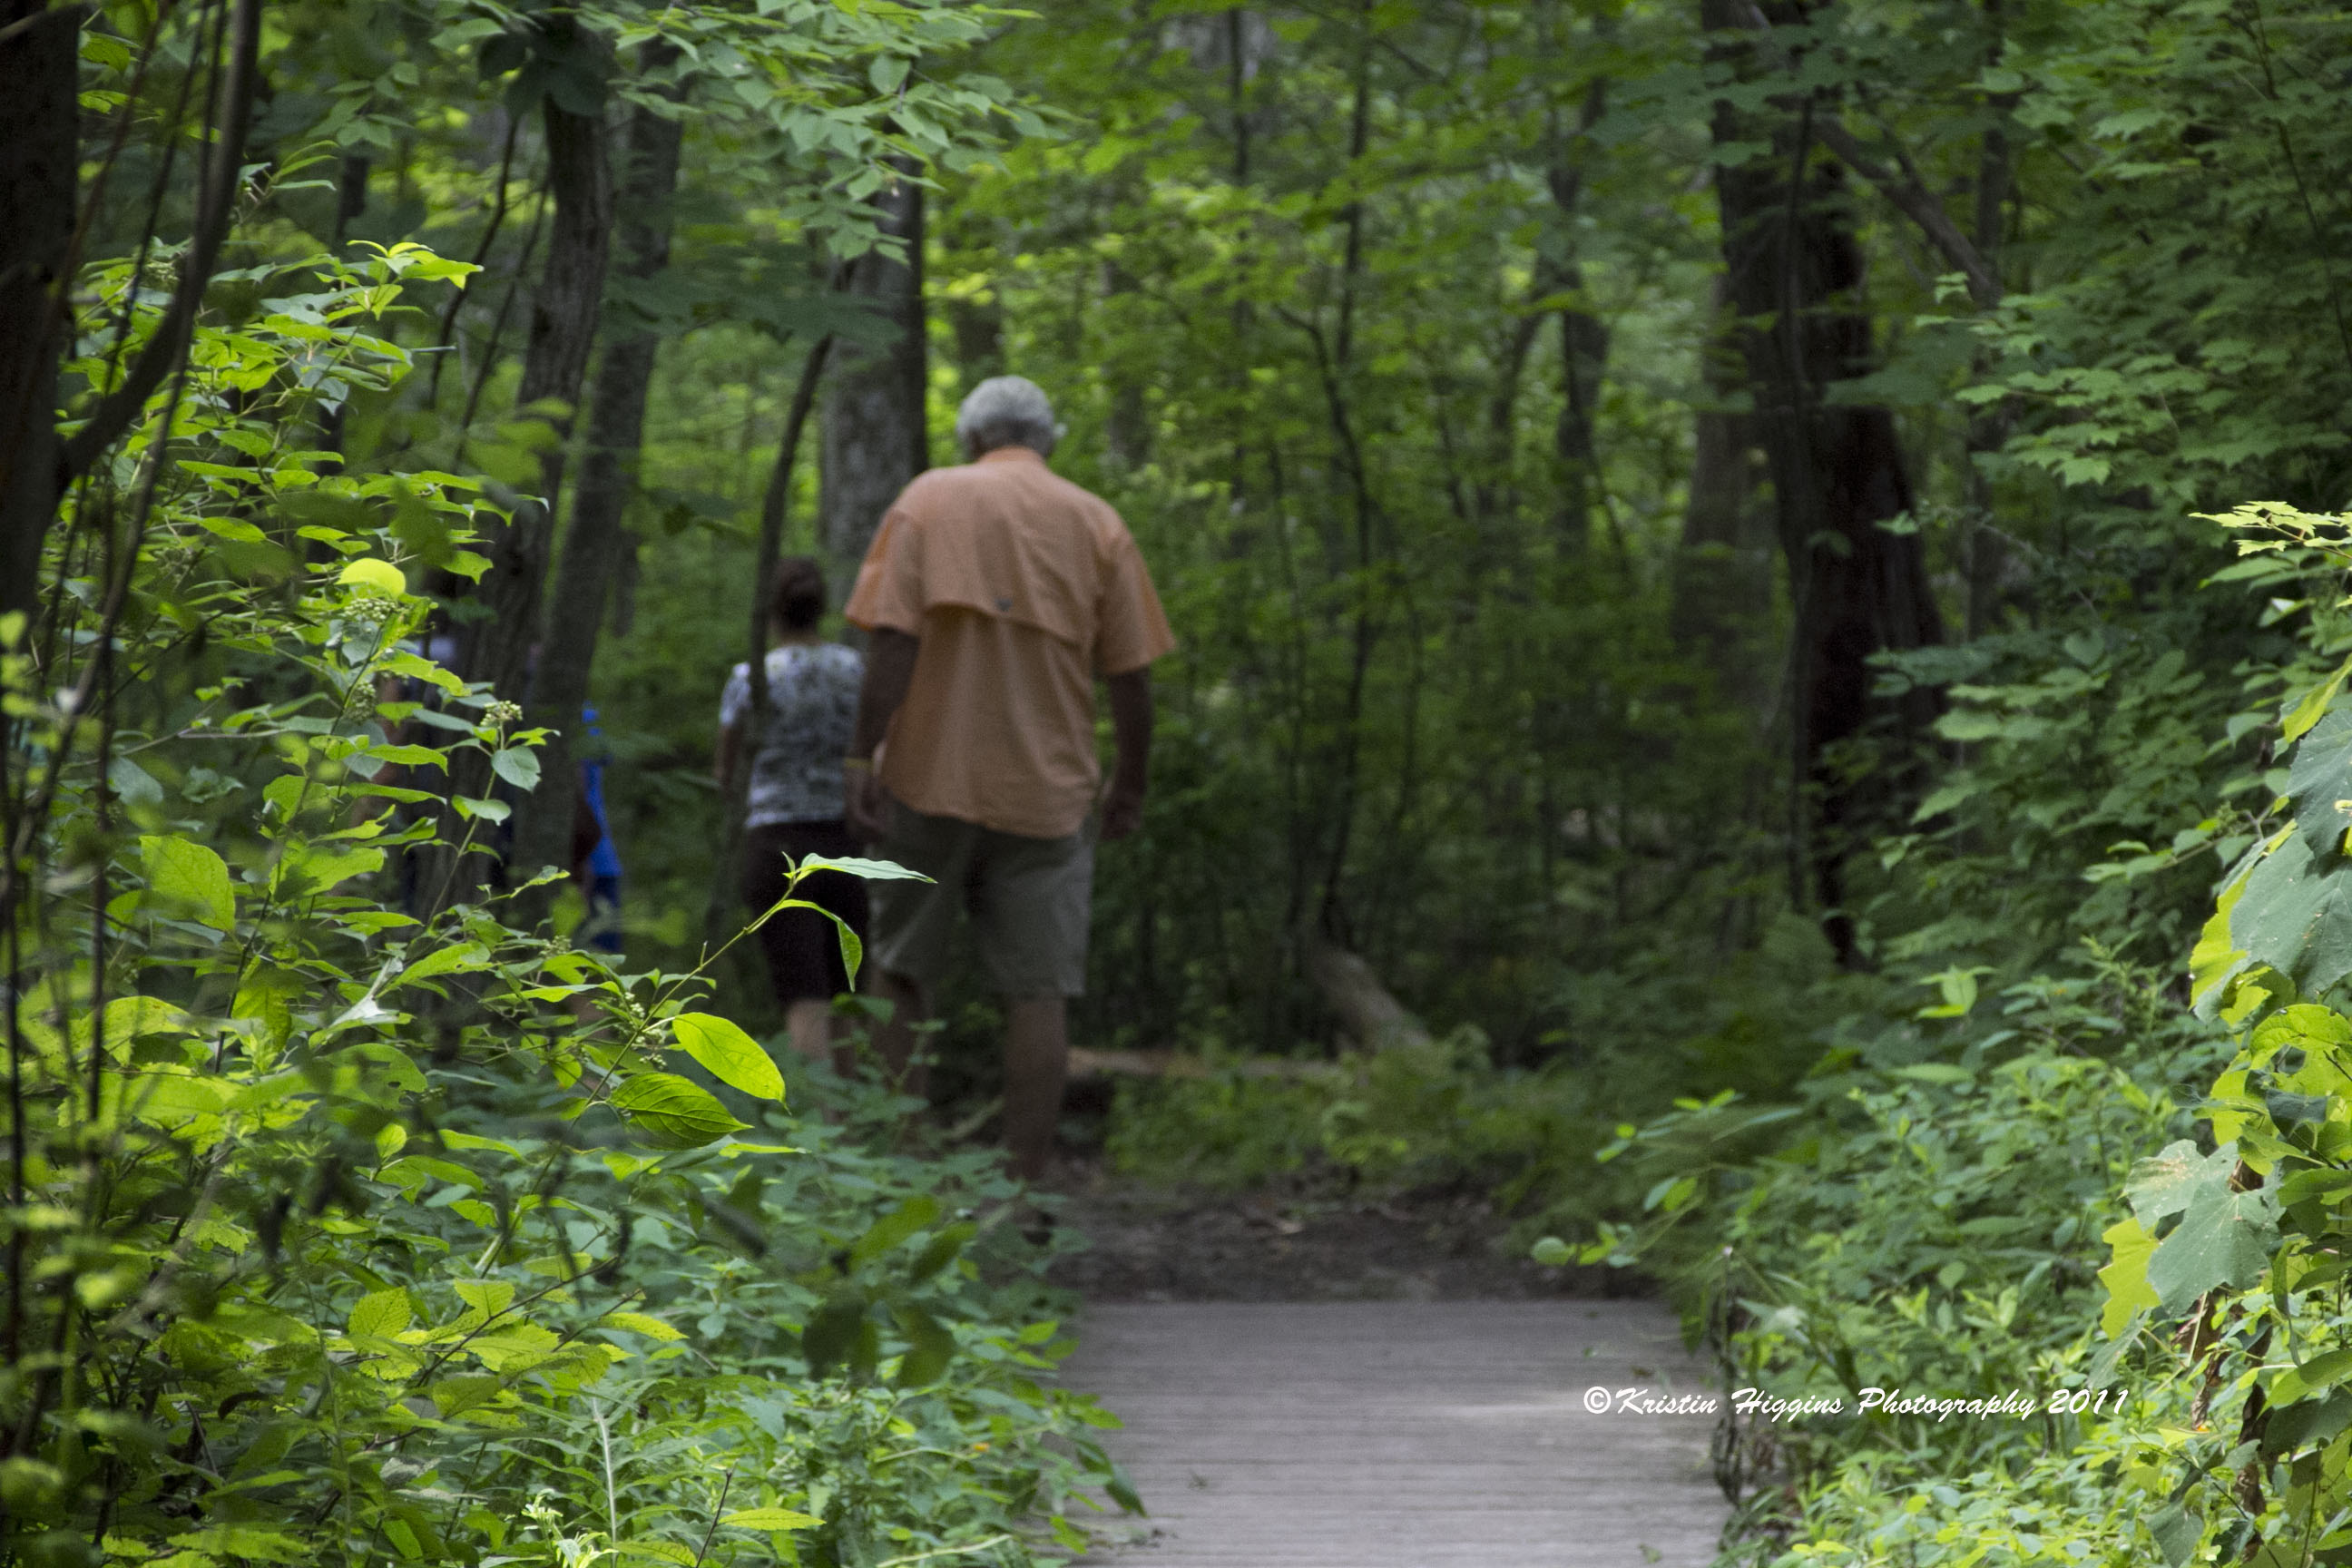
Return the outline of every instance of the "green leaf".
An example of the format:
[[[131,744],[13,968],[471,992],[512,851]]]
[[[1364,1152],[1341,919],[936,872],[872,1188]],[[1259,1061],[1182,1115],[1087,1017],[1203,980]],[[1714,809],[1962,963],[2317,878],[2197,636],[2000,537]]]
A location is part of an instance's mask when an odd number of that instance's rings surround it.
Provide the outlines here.
[[[169,1544],[179,1552],[201,1552],[215,1557],[233,1557],[265,1563],[297,1563],[316,1561],[317,1554],[310,1545],[289,1535],[247,1524],[229,1524],[211,1527],[173,1538]]]
[[[534,791],[541,777],[541,761],[534,748],[524,746],[510,746],[494,752],[491,761],[493,769],[499,778],[525,792]]]
[[[2214,911],[2204,923],[2190,957],[2191,1003],[2200,1016],[2210,1017],[2212,1010],[2227,998],[2228,983],[2252,963],[2251,953],[2236,944],[2231,933],[2233,912],[2245,889],[2246,877],[2233,879],[2219,896]]]
[[[632,1311],[609,1312],[598,1321],[599,1326],[622,1330],[641,1334],[663,1342],[673,1342],[685,1340],[685,1334],[668,1322],[647,1314]]]
[[[2200,1194],[2225,1186],[2236,1159],[2235,1145],[2226,1145],[2210,1156],[2201,1155],[2193,1142],[2182,1139],[2168,1145],[2158,1154],[2137,1162],[2126,1179],[2124,1194],[2140,1225],[2152,1229],[2166,1216],[2185,1211]]]
[[[392,1289],[371,1293],[362,1297],[353,1308],[347,1325],[347,1333],[353,1338],[392,1338],[408,1327],[414,1316],[405,1289]]]
[[[919,1306],[901,1306],[895,1314],[898,1326],[908,1338],[909,1347],[902,1356],[896,1382],[899,1387],[919,1387],[937,1382],[951,1363],[957,1348],[953,1335]]]
[[[929,1226],[940,1213],[939,1202],[928,1194],[919,1194],[906,1199],[897,1208],[876,1222],[849,1249],[853,1265],[862,1267]]]
[[[682,1149],[706,1145],[748,1125],[736,1120],[715,1097],[685,1079],[673,1074],[656,1072],[636,1074],[613,1094],[609,1102],[653,1142],[659,1146]]]
[[[383,988],[386,992],[446,973],[478,971],[488,966],[488,950],[479,942],[468,942],[434,951],[411,963]]]
[[[2270,1197],[2262,1192],[2230,1193],[2203,1193],[2187,1210],[2179,1226],[2158,1246],[2147,1267],[2147,1282],[2168,1311],[2183,1310],[2204,1293],[2221,1287],[2245,1288],[2261,1279],[2278,1240]]]
[[[812,857],[800,862],[794,875],[823,869],[837,870],[869,880],[908,879],[929,881],[933,879],[924,874],[888,861],[859,858],[824,858]]]
[[[2352,816],[2336,803],[2352,799],[2352,710],[2327,712],[2294,749],[2287,789],[2294,809],[2296,830],[2315,858],[2324,862],[2339,854],[2347,828],[2352,828]]]
[[[2305,996],[2315,996],[2352,972],[2352,864],[2339,860],[2335,869],[2321,868],[2300,835],[2289,835],[2252,868],[2230,915],[2228,940],[2249,954],[2252,962],[2266,964],[2281,973]]]
[[[338,574],[337,583],[343,585],[364,585],[393,595],[405,595],[407,588],[405,575],[390,563],[375,558],[361,558],[346,563]]]
[[[2332,1388],[2352,1375],[2352,1349],[2340,1349],[2322,1353],[2275,1376],[2269,1390],[2269,1402],[2274,1405],[2289,1405],[2314,1394]]]
[[[2295,742],[2313,728],[2328,709],[2352,672],[2352,660],[2347,660],[2323,683],[2304,692],[2288,706],[2283,705],[2281,735],[2284,742]]]
[[[2106,1229],[2101,1237],[2112,1247],[2112,1260],[2097,1273],[2108,1295],[2101,1315],[2102,1331],[2111,1337],[2122,1331],[2136,1310],[2156,1310],[2162,1303],[2147,1280],[2147,1265],[2158,1243],[2137,1219],[2127,1216]]]
[[[235,926],[235,907],[232,885],[226,864],[214,850],[177,836],[142,836],[140,842],[148,889],[158,899],[189,910],[198,921],[225,931]]]
[[[2199,1516],[2187,1512],[2185,1501],[2174,1500],[2147,1517],[2147,1526],[2169,1568],[2183,1568],[2194,1553],[2203,1535],[2203,1521]]]
[[[778,1507],[761,1507],[734,1512],[721,1517],[719,1523],[726,1526],[761,1531],[787,1531],[820,1527],[824,1521],[809,1514]]]
[[[785,1096],[785,1082],[768,1052],[730,1020],[710,1014],[688,1013],[676,1016],[671,1022],[677,1047],[719,1080],[741,1091],[761,1099],[781,1101]]]

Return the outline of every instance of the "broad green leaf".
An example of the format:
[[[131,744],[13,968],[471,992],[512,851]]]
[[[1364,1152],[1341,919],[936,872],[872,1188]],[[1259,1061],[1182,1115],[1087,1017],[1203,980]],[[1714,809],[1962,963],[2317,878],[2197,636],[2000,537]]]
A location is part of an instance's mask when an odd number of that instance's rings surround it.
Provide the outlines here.
[[[2225,999],[2228,982],[2251,963],[2251,954],[2234,942],[2230,931],[2234,910],[2243,894],[2247,879],[2241,877],[2233,879],[2219,897],[2214,912],[2205,921],[2190,957],[2191,1002],[2201,1016],[2210,1016],[2210,1009]]]
[[[876,1222],[851,1247],[851,1258],[854,1266],[867,1263],[919,1233],[937,1219],[941,1210],[937,1200],[927,1194],[918,1194],[903,1201],[897,1208]]]
[[[499,778],[525,792],[533,791],[540,781],[541,769],[541,760],[535,749],[526,746],[509,746],[496,752],[491,758],[493,769]]]
[[[516,1291],[513,1284],[502,1281],[462,1281],[456,1284],[455,1290],[460,1300],[491,1316],[505,1311],[514,1301]]]
[[[957,1348],[953,1335],[921,1308],[907,1304],[894,1313],[899,1327],[910,1342],[902,1358],[895,1382],[901,1387],[919,1387],[937,1382],[951,1363]]]
[[[2177,1228],[2158,1244],[2147,1267],[2147,1285],[2158,1294],[2166,1310],[2179,1311],[2209,1291],[2222,1287],[2245,1288],[2261,1279],[2278,1239],[2270,1197],[2260,1191],[2235,1193],[2205,1191],[2189,1205]]]
[[[499,1397],[504,1389],[504,1380],[495,1375],[476,1373],[449,1377],[436,1381],[427,1391],[440,1415],[446,1418],[485,1405]]]
[[[2296,831],[2315,858],[2325,865],[2340,854],[2347,829],[2352,827],[2352,709],[2328,711],[2295,746],[2286,790],[2294,808]]]
[[[392,1289],[371,1293],[363,1297],[354,1305],[347,1325],[347,1333],[353,1338],[392,1338],[408,1327],[413,1319],[413,1312],[405,1289]]]
[[[313,1547],[292,1536],[250,1524],[229,1524],[214,1526],[173,1538],[170,1544],[178,1552],[203,1553],[214,1558],[240,1558],[255,1562],[292,1563],[315,1562],[318,1558]]]
[[[2126,1179],[2124,1194],[2140,1225],[2153,1229],[2163,1217],[2185,1211],[2200,1194],[2225,1186],[2237,1157],[2234,1144],[2224,1145],[2210,1156],[2200,1154],[2193,1142],[2182,1139],[2168,1145],[2158,1154],[2137,1162]]]
[[[682,1568],[696,1568],[697,1557],[692,1550],[675,1542],[650,1540],[623,1541],[616,1544],[615,1550],[625,1556],[636,1556],[676,1564]]]
[[[722,1517],[719,1521],[722,1525],[761,1531],[786,1531],[814,1528],[822,1525],[823,1520],[809,1514],[778,1507],[761,1507],[732,1512]]]
[[[146,881],[151,893],[163,900],[191,911],[196,920],[224,931],[235,924],[235,904],[232,884],[226,863],[212,849],[178,836],[142,836],[140,840]]]
[[[2352,1376],[2352,1349],[2336,1349],[2320,1354],[2277,1375],[2270,1384],[2269,1400],[2273,1405],[2286,1405],[2336,1385]]]
[[[2302,693],[2282,707],[2281,740],[2290,742],[2297,741],[2314,727],[2326,712],[2352,672],[2352,659],[2347,659],[2323,683]]]
[[[517,1321],[504,1323],[494,1331],[478,1335],[467,1342],[466,1348],[493,1372],[506,1373],[528,1369],[547,1360],[562,1343],[556,1332],[541,1325]]]
[[[869,880],[908,879],[929,881],[933,879],[926,875],[889,861],[860,858],[823,858],[813,857],[799,863],[795,872],[804,873],[821,869],[837,870]]]
[[[610,1097],[610,1104],[659,1147],[688,1148],[707,1144],[745,1127],[716,1098],[687,1079],[672,1074],[655,1072],[635,1075]]]
[[[407,593],[405,574],[390,563],[377,558],[363,557],[350,562],[343,566],[337,575],[337,584],[347,586],[361,585],[376,589],[389,595],[399,595]]]
[[[676,1016],[671,1021],[677,1047],[719,1080],[741,1091],[764,1100],[782,1100],[786,1084],[768,1052],[730,1020],[710,1014],[688,1013]]]
[[[442,974],[478,971],[488,966],[488,951],[479,942],[468,942],[434,951],[411,963],[383,987],[386,992]]]
[[[2182,1568],[2194,1554],[2203,1535],[2204,1521],[2199,1516],[2188,1511],[2184,1501],[2175,1500],[2148,1516],[2145,1523],[2169,1568]]]
[[[2288,835],[2252,869],[2229,917],[2229,941],[2256,962],[2278,970],[2305,996],[2317,995],[2352,972],[2352,864],[2338,858],[2333,869],[2318,866],[2300,835]]]
[[[2111,1337],[2121,1331],[2136,1310],[2159,1309],[2161,1300],[2147,1280],[2147,1264],[2157,1247],[2156,1240],[2136,1218],[2126,1216],[2107,1228],[2101,1237],[2112,1247],[2112,1260],[2097,1273],[2108,1295],[2101,1314],[2101,1330]]]
[[[617,1329],[642,1334],[658,1341],[668,1342],[681,1341],[686,1337],[684,1333],[665,1321],[647,1314],[633,1311],[616,1311],[606,1314],[598,1321],[600,1326]]]

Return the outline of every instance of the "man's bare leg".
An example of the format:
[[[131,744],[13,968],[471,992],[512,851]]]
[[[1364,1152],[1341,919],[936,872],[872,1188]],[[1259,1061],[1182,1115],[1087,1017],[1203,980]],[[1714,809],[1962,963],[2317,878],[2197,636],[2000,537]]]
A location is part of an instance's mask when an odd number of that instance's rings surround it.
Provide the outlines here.
[[[796,1055],[812,1063],[828,1060],[832,1047],[832,1009],[828,1001],[805,998],[791,1003],[787,1007],[786,1019],[791,1046]]]
[[[877,1028],[874,1037],[887,1073],[900,1091],[920,1098],[928,1093],[927,1067],[916,1058],[917,1026],[928,1018],[928,1004],[920,986],[910,978],[884,971],[878,977],[876,993],[894,1005],[890,1020]]]
[[[1013,1175],[1031,1183],[1043,1177],[1050,1162],[1065,1090],[1068,1055],[1066,999],[1055,996],[1012,1000],[1008,1003],[1003,1122]]]

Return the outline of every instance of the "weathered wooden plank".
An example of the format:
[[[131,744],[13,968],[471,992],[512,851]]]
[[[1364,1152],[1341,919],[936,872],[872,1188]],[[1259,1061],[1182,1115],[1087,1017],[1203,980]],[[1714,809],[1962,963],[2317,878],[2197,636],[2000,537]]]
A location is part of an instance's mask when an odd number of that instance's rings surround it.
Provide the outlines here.
[[[1694,1568],[1710,1561],[1726,1509],[1706,1471],[1707,1416],[1592,1415],[1580,1402],[1588,1387],[1703,1390],[1705,1370],[1683,1352],[1672,1316],[1654,1303],[1619,1301],[1173,1303],[1091,1308],[1066,1377],[1073,1385],[1099,1394],[1127,1423],[1108,1442],[1152,1510],[1135,1542],[1097,1552],[1087,1563],[1155,1568]]]

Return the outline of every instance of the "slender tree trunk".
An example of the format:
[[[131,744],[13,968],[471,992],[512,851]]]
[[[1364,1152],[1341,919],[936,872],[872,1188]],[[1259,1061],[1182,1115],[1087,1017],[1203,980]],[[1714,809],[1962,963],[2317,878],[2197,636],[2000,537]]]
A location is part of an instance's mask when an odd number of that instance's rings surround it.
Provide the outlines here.
[[[903,242],[903,259],[873,251],[856,264],[849,289],[898,333],[887,346],[837,355],[823,404],[819,532],[826,549],[839,561],[853,565],[862,557],[887,510],[908,482],[928,467],[927,394],[928,364],[923,269],[924,198],[911,161],[899,165],[907,176],[878,200],[881,233]]]
[[[518,700],[525,690],[552,545],[554,508],[562,487],[568,441],[594,339],[607,263],[614,206],[602,117],[575,114],[550,100],[542,104],[553,214],[541,281],[531,305],[529,336],[516,404],[519,413],[539,405],[556,436],[541,453],[541,495],[518,504],[510,521],[487,541],[492,563],[478,594],[490,614],[474,624],[466,666],[473,679],[490,681],[502,697]]]
[[[1758,641],[1771,604],[1773,527],[1759,503],[1761,477],[1754,461],[1750,420],[1729,405],[1746,383],[1737,361],[1741,346],[1727,331],[1710,343],[1702,368],[1704,400],[1694,417],[1692,469],[1681,536],[1671,568],[1669,628],[1676,646],[1710,672],[1717,697],[1745,706],[1760,706],[1766,697]],[[1728,314],[1720,279],[1714,301],[1718,318]]]
[[[518,858],[523,867],[564,863],[580,792],[571,734],[580,728],[597,644],[625,548],[621,522],[635,476],[648,393],[660,340],[648,324],[616,336],[604,350],[595,378],[571,519],[547,611],[535,679],[533,721],[554,731],[541,752],[542,778],[518,837]],[[626,131],[620,180],[621,274],[633,280],[652,279],[668,265],[682,123],[642,106],[633,110]],[[665,67],[677,51],[663,45],[647,47],[643,63],[650,70]]]
[[[54,518],[60,491],[57,411],[58,371],[67,319],[65,294],[76,215],[79,6],[50,7],[46,0],[0,0],[0,615],[35,610],[41,545]]]
[[[1872,655],[1940,641],[1941,622],[1928,587],[1917,537],[1877,526],[1910,510],[1912,493],[1893,416],[1883,406],[1830,402],[1832,384],[1867,373],[1876,363],[1870,321],[1858,300],[1864,265],[1840,165],[1822,155],[1814,133],[1817,100],[1797,95],[1768,110],[1769,130],[1724,101],[1717,105],[1713,129],[1717,144],[1768,140],[1773,152],[1717,171],[1728,292],[1741,321],[1759,439],[1767,454],[1793,605],[1789,689],[1793,780],[1801,794],[1791,811],[1792,892],[1817,901],[1842,963],[1856,960],[1852,923],[1843,911],[1844,855],[1866,802],[1856,785],[1825,764],[1831,747],[1860,735],[1874,717]],[[1712,31],[1745,26],[1738,0],[1701,0],[1702,19]],[[1916,691],[1894,716],[1924,729],[1933,695]],[[1798,19],[1802,1],[1767,8],[1775,22]],[[1717,46],[1745,64],[1755,45],[1744,39]]]
[[[1555,430],[1554,453],[1559,478],[1559,501],[1556,525],[1563,549],[1571,556],[1582,554],[1589,545],[1591,514],[1597,489],[1595,426],[1600,387],[1610,345],[1607,326],[1582,300],[1583,277],[1572,247],[1584,174],[1577,141],[1570,141],[1556,155],[1548,180],[1560,224],[1562,250],[1550,287],[1570,298],[1559,312],[1561,333],[1561,405]],[[1590,132],[1606,108],[1606,82],[1597,79],[1589,89],[1579,116],[1578,138]]]

